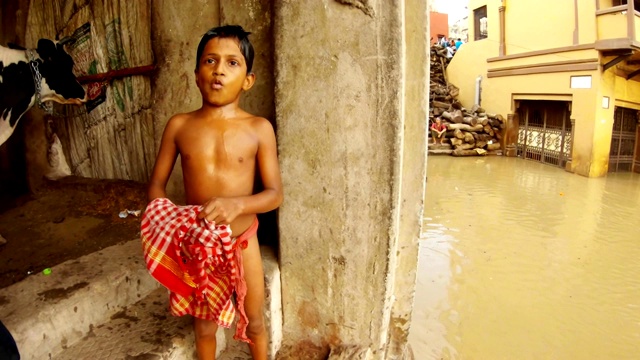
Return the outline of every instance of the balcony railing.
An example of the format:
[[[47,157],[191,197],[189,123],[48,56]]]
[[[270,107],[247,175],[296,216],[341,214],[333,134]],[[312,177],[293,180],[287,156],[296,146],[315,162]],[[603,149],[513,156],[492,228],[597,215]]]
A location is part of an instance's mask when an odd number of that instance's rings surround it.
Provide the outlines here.
[[[640,44],[638,40],[640,37],[640,12],[634,10],[634,1],[628,1],[628,4],[621,5],[597,10],[596,15],[597,34],[596,49],[603,51],[628,49],[637,48]]]

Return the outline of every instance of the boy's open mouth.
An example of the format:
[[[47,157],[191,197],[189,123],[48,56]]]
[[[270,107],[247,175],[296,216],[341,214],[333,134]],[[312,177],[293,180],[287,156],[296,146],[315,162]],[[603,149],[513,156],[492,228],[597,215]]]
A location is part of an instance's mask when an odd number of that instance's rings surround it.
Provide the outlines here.
[[[222,89],[223,85],[223,83],[219,80],[215,80],[212,85],[213,88],[216,89]]]

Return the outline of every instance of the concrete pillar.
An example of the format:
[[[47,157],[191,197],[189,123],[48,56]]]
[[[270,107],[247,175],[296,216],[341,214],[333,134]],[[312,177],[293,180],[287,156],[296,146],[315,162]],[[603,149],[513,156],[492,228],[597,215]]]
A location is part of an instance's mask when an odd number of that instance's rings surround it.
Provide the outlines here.
[[[286,200],[280,210],[280,256],[283,293],[284,337],[279,359],[325,359],[331,346],[350,344],[370,347],[374,359],[401,359],[405,348],[413,299],[426,164],[426,139],[428,72],[428,26],[427,3],[419,0],[392,1],[388,0],[353,1],[279,0],[274,7],[274,32],[276,63],[276,112],[279,147]]]

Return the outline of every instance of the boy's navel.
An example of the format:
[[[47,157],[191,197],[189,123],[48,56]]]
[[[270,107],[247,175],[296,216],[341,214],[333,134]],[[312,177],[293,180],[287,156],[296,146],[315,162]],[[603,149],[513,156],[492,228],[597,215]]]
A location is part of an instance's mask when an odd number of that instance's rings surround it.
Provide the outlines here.
[[[239,157],[238,160],[241,164],[244,160],[243,157]]]

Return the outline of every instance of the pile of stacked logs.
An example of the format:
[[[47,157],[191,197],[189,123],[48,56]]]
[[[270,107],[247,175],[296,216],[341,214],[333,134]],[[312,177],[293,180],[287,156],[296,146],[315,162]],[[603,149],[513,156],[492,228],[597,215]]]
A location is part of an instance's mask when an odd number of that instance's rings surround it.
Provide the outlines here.
[[[435,146],[428,151],[433,154],[450,154],[456,156],[464,156],[494,154],[501,154],[500,140],[506,125],[502,115],[489,113],[476,104],[470,109],[464,108],[458,99],[459,89],[447,81],[445,69],[448,62],[446,58],[446,51],[440,45],[433,45],[431,49],[430,116],[430,126],[438,116],[447,127],[446,140],[452,147],[448,146],[444,147]]]
[[[441,118],[446,125],[448,131],[444,134],[454,148],[450,149],[434,150],[435,152],[446,153],[456,156],[464,156],[494,154],[501,154],[501,148],[500,141],[502,138],[502,132],[505,127],[504,118],[498,114],[487,113],[484,109],[476,105],[471,109],[466,109],[462,107],[457,108],[456,103],[449,104],[434,100],[432,109],[434,116]]]

